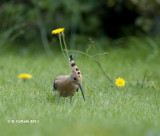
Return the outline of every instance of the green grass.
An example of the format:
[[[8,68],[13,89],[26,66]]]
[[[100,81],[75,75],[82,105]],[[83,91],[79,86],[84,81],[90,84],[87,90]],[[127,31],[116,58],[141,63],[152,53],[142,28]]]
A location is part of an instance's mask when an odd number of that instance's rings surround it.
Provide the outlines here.
[[[8,53],[0,56],[0,114],[1,112],[0,121],[0,129],[1,135],[20,135],[18,136],[26,135],[26,136],[30,135],[35,136],[48,135],[71,136],[69,135],[88,136],[100,135],[109,136],[160,136],[160,126],[160,73],[159,56],[155,56],[150,59],[146,59],[150,57],[147,52],[133,48],[129,48],[127,49],[113,49],[108,51],[110,55],[106,56],[100,57],[101,63],[108,75],[115,81],[116,78],[121,77],[126,80],[126,86],[122,88],[115,87],[110,83],[96,64],[90,60],[85,60],[85,56],[74,55],[76,63],[82,73],[86,73],[95,82],[91,82],[86,76],[83,76],[83,88],[86,99],[84,103],[80,90],[73,98],[72,104],[69,102],[69,98],[62,98],[59,103],[55,100],[55,96],[52,90],[52,86],[53,80],[56,76],[64,74],[69,74],[71,71],[69,67],[60,53],[54,53],[54,56],[50,57],[43,55],[35,55],[21,56]],[[17,78],[17,75],[25,72],[33,75],[33,79],[24,82]],[[14,123],[7,123],[9,120],[39,120],[39,123],[32,124]],[[153,87],[152,82],[156,85]]]

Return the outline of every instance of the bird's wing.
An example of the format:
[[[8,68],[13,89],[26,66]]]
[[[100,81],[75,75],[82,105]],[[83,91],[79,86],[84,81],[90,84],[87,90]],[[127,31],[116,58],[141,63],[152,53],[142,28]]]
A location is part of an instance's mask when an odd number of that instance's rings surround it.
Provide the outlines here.
[[[61,81],[63,84],[64,80],[66,80],[68,77],[68,75],[63,75],[56,77],[54,80],[53,85],[53,89],[52,87],[53,91],[58,89],[58,84],[61,84]]]

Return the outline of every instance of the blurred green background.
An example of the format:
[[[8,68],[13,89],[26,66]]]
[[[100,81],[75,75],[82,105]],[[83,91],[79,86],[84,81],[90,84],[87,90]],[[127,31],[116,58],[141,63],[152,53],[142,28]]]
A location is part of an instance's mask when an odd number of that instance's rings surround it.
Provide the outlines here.
[[[89,136],[95,136],[99,135],[104,136],[140,136],[160,136],[160,129],[160,69],[160,0],[0,0],[0,114],[0,133],[3,135],[26,135],[30,134],[34,136],[51,135],[68,136],[72,135]],[[51,35],[51,31],[61,27],[65,28],[65,37],[68,49],[76,51],[76,53],[72,51],[75,61],[82,73],[83,77],[83,88],[86,99],[84,103],[80,92],[76,93],[71,104],[68,99],[62,99],[59,105],[54,99],[54,94],[52,90],[53,79],[59,75],[69,74],[71,71],[64,59],[61,52],[57,35]],[[121,77],[125,79],[126,83],[123,89],[117,87],[106,78],[106,73],[115,82],[116,78]],[[8,120],[26,120],[39,120],[40,124],[16,124],[8,123]],[[21,73],[27,73],[32,74],[33,78],[25,83],[16,77]],[[83,51],[99,62],[93,61],[88,57],[77,52]],[[103,55],[105,51],[109,55]]]
[[[160,0],[94,0],[0,0],[0,45],[1,51],[8,50],[12,48],[28,48],[31,43],[37,49],[45,49],[45,51],[49,51],[54,45],[58,43],[57,38],[52,36],[51,33],[52,29],[55,29],[60,27],[64,27],[65,29],[66,38],[69,48],[76,49],[80,46],[80,48],[84,48],[88,42],[88,38],[93,38],[94,40],[103,41],[98,47],[103,47],[111,45],[111,43],[107,44],[107,42],[124,37],[127,38],[130,36],[137,36],[150,35],[154,36],[160,34]]]

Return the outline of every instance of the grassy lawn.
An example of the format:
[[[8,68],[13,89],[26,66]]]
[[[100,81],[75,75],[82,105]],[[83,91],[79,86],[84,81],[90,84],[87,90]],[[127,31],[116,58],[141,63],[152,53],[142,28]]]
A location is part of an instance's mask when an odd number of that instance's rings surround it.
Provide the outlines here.
[[[30,135],[34,136],[49,135],[69,136],[73,135],[84,136],[92,136],[96,135],[113,136],[159,136],[160,134],[160,65],[159,56],[151,56],[147,52],[130,48],[126,49],[111,49],[108,51],[109,55],[105,56],[99,57],[101,63],[104,69],[114,82],[116,78],[121,77],[126,80],[126,86],[119,88],[115,86],[106,78],[96,63],[82,55],[73,54],[76,63],[83,75],[83,83],[82,85],[86,99],[84,103],[80,90],[73,98],[72,103],[70,103],[69,98],[62,98],[58,104],[55,95],[52,90],[53,79],[58,75],[69,74],[71,71],[64,59],[61,52],[57,53],[53,52],[54,55],[49,57],[46,55],[33,55],[22,56],[8,53],[0,56],[0,124],[1,125],[0,130],[1,135],[20,135],[18,136],[26,135],[26,136]],[[33,79],[24,82],[16,77],[21,73],[29,73],[33,75]],[[36,120],[38,123],[7,123],[12,120],[16,121],[25,120]]]

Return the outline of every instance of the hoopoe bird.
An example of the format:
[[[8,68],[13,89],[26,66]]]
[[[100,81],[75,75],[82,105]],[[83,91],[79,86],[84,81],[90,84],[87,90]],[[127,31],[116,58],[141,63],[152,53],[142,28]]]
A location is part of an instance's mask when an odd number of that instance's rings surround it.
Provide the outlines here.
[[[82,75],[80,71],[76,65],[73,59],[72,55],[71,54],[69,58],[70,62],[70,67],[72,71],[70,75],[61,75],[55,78],[53,84],[53,91],[57,91],[59,94],[59,99],[60,101],[60,97],[70,97],[70,103],[72,100],[72,98],[77,91],[78,93],[79,87],[80,89],[84,100],[85,102],[85,97],[83,92],[81,84],[82,84]]]

